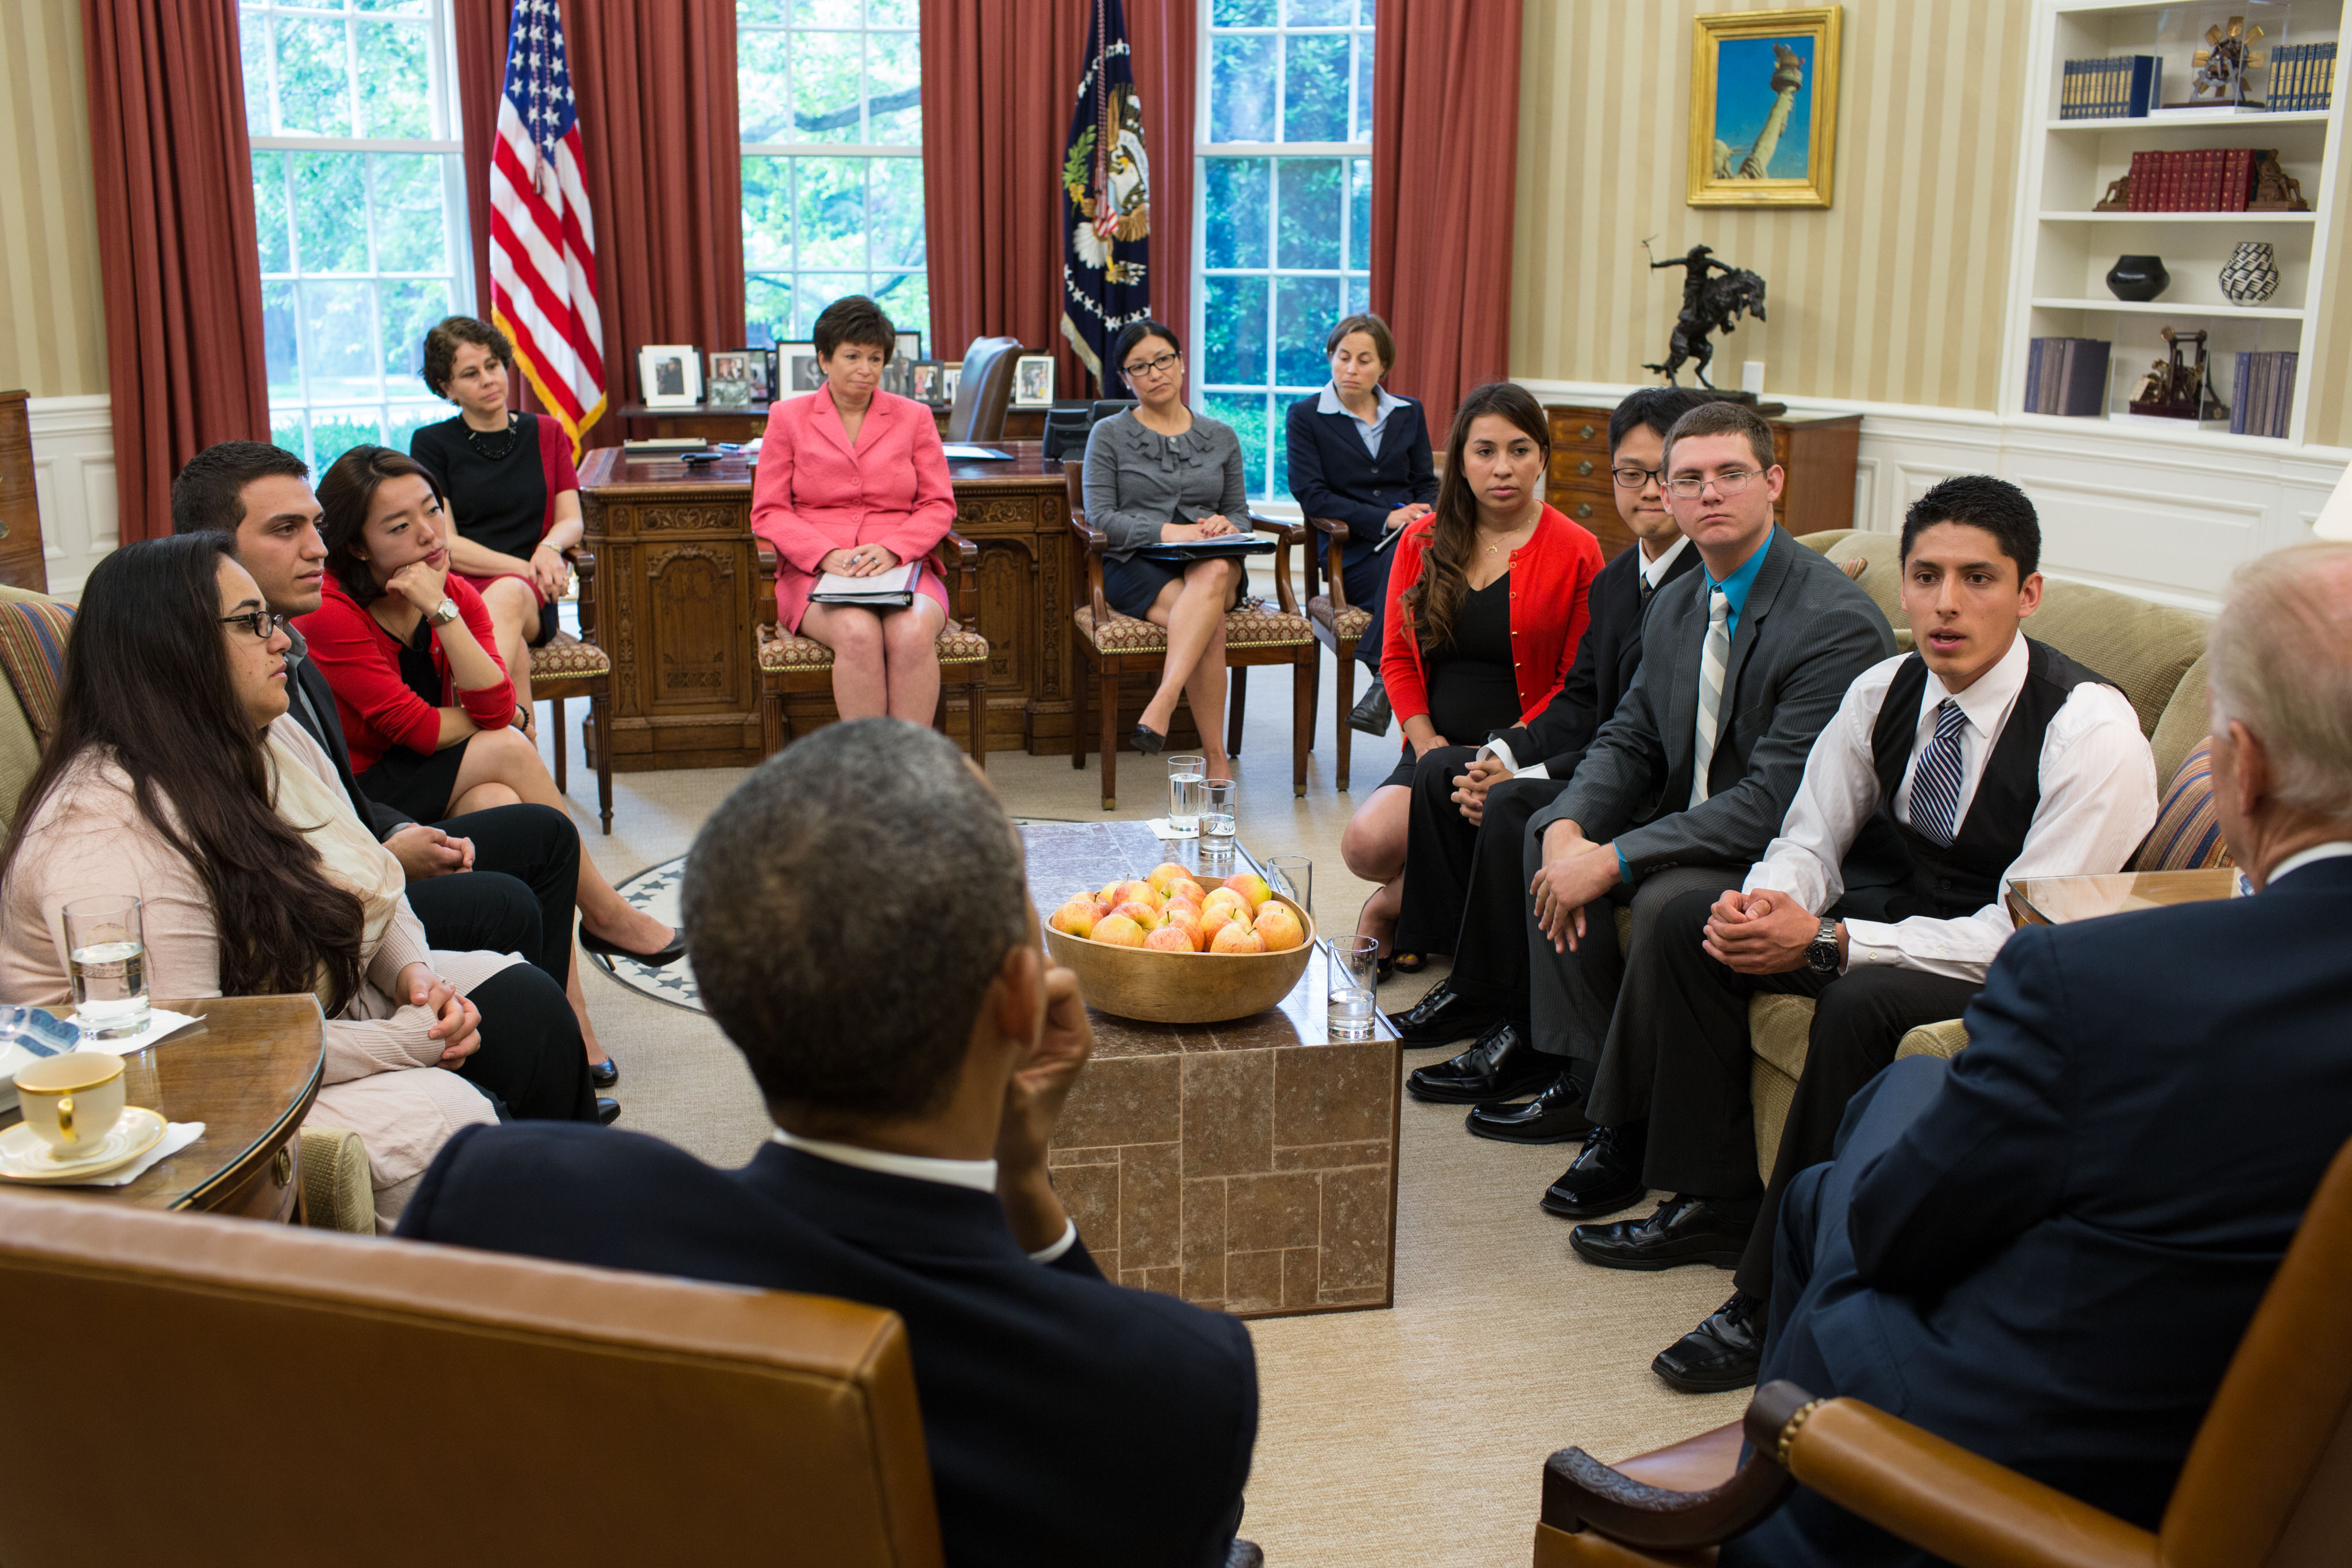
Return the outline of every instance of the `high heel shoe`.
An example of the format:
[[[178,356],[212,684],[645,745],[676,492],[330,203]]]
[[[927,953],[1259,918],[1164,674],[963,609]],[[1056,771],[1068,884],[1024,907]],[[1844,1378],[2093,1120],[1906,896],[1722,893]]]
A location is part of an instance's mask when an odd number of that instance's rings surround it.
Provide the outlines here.
[[[687,954],[687,939],[682,928],[674,928],[672,939],[666,946],[650,953],[640,953],[613,943],[591,931],[583,924],[577,933],[580,946],[589,953],[609,958],[625,958],[652,967],[665,967]]]
[[[1138,721],[1131,731],[1130,739],[1135,750],[1145,755],[1158,755],[1164,749],[1167,737]]]
[[[618,1075],[617,1061],[608,1056],[605,1061],[590,1064],[589,1073],[592,1084],[595,1088],[600,1090],[613,1087],[617,1082]]]

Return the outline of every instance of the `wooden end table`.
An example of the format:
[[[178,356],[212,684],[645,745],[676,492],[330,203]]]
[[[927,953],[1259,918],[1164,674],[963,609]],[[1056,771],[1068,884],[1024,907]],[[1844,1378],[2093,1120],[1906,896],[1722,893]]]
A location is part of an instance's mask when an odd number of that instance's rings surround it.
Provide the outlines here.
[[[2237,896],[2237,870],[2223,868],[2031,878],[2011,883],[2006,904],[2015,925],[2062,924],[2136,910]]]

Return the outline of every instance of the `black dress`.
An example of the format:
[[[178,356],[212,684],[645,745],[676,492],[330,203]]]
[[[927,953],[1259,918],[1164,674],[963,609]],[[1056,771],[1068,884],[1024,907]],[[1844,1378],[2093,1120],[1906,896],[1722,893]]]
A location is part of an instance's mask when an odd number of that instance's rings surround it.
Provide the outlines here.
[[[470,737],[464,741],[424,755],[394,743],[357,780],[363,793],[420,821],[433,822],[448,816],[454,808],[455,785]],[[429,706],[445,706],[441,676],[433,660],[434,625],[429,617],[420,617],[411,640],[400,647],[399,668],[404,683]]]
[[[1522,716],[1512,653],[1510,618],[1510,573],[1507,571],[1486,588],[1467,591],[1454,612],[1452,639],[1425,658],[1430,721],[1454,745],[1478,746],[1493,731],[1513,727]],[[1408,740],[1397,767],[1381,785],[1409,786],[1412,781],[1417,754]]]
[[[505,435],[470,436],[462,415],[416,430],[412,436],[410,454],[439,480],[448,502],[450,521],[467,542],[527,561],[548,530],[551,496],[579,486],[560,427],[534,413],[516,413]],[[559,628],[557,616],[542,612],[531,646],[544,646]],[[478,591],[485,591],[498,577],[458,573]]]

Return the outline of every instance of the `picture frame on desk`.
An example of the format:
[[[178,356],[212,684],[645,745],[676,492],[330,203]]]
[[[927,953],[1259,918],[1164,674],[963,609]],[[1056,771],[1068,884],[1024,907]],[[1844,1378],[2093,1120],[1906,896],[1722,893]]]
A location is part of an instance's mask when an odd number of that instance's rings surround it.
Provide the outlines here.
[[[959,389],[962,361],[941,361],[940,365],[940,399],[942,406],[952,406]]]
[[[750,400],[757,404],[772,402],[776,385],[777,354],[773,348],[748,348],[741,351],[749,358]]]
[[[813,340],[780,342],[776,348],[778,361],[776,400],[782,401],[814,392],[824,384],[824,377]]]
[[[712,407],[743,407],[752,401],[752,353],[750,350],[712,350],[708,357],[707,405]]]
[[[1055,394],[1055,365],[1053,355],[1023,355],[1016,360],[1013,397],[1010,405],[1018,408],[1045,408],[1053,402]]]
[[[696,406],[702,401],[703,386],[701,353],[694,345],[645,345],[638,351],[641,391],[644,405],[649,408],[681,408]]]
[[[1838,95],[1841,6],[1819,8],[1701,15],[1694,19],[1686,204],[1691,205],[1831,206]]]
[[[916,361],[922,357],[922,336],[919,331],[900,330],[896,333],[893,361]]]
[[[908,361],[908,389],[906,395],[934,408],[949,407],[949,401],[941,397],[942,367],[939,361],[929,360]]]

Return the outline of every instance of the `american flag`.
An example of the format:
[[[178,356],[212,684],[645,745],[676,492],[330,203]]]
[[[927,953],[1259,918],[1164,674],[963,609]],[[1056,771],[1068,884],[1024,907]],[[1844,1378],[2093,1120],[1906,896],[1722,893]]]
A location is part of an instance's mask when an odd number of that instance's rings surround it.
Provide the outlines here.
[[[558,0],[514,0],[507,66],[490,172],[492,308],[494,322],[514,346],[520,367],[550,413],[571,436],[576,459],[583,433],[603,414],[606,401],[593,223],[584,188],[582,145]]]

